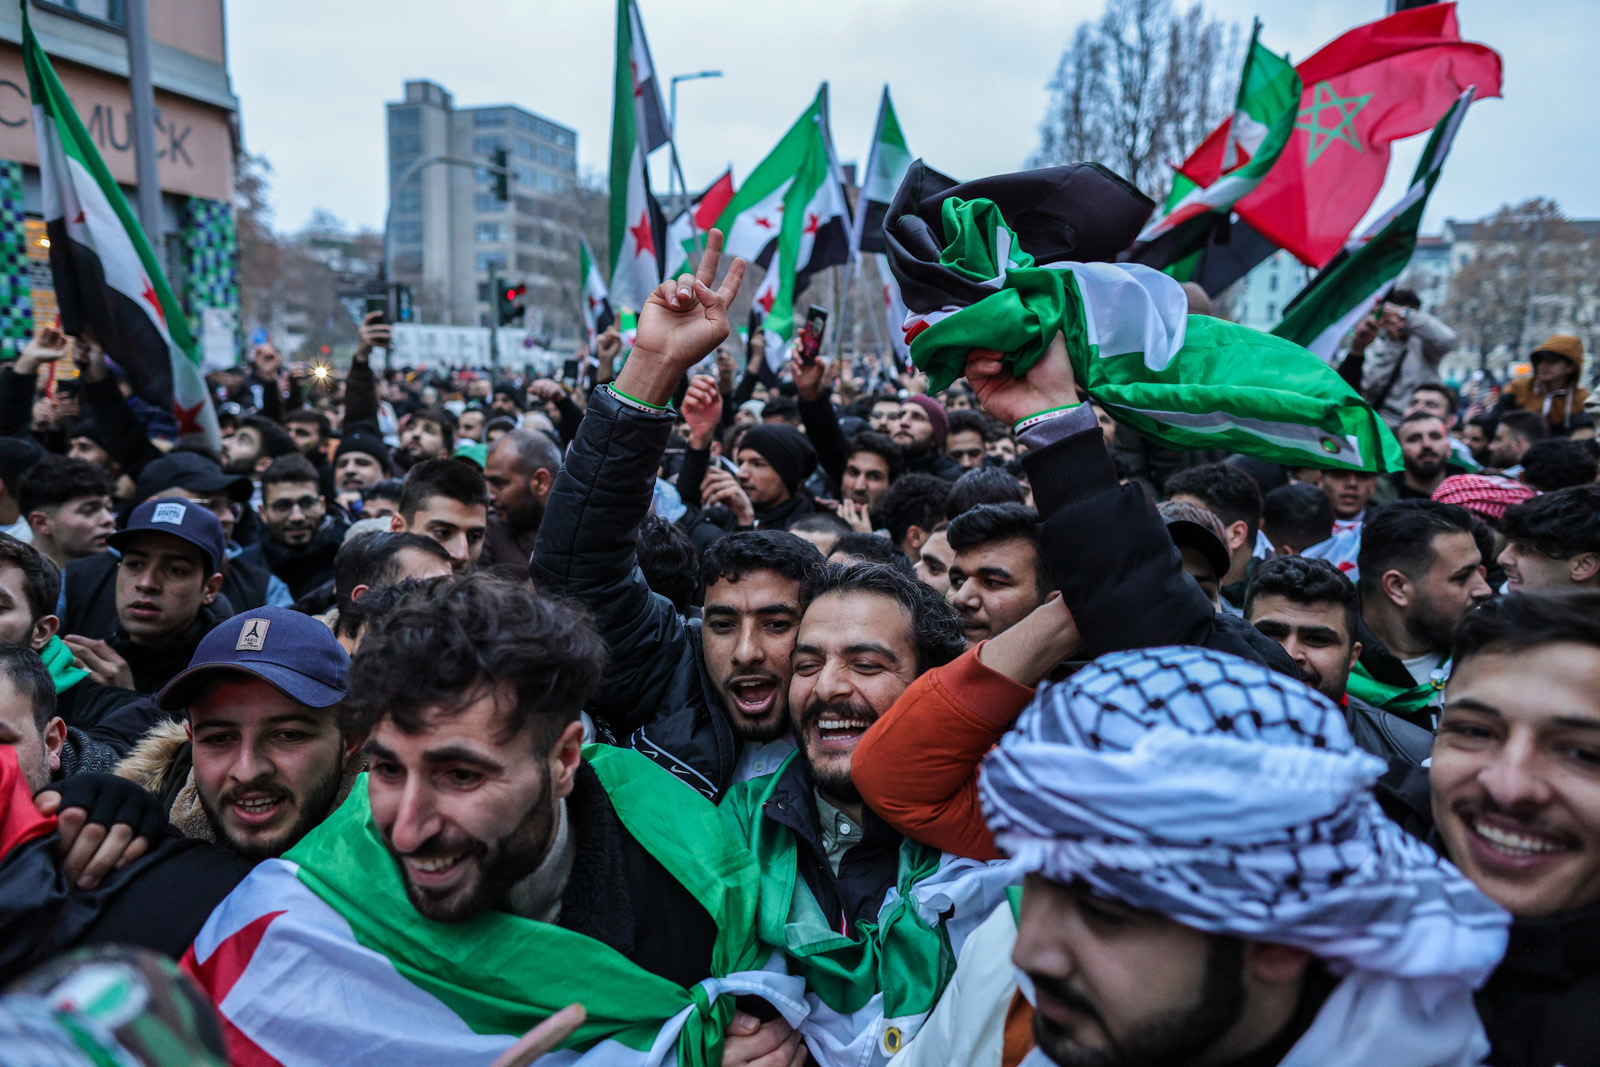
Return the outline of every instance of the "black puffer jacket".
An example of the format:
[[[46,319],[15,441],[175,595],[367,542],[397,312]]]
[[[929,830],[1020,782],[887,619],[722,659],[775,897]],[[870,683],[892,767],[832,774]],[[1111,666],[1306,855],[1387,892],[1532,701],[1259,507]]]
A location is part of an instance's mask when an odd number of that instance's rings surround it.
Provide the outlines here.
[[[1600,905],[1599,901],[1576,910],[1544,918],[1513,921],[1506,957],[1477,996],[1477,1006],[1492,1048],[1488,1061],[1496,1067],[1600,1067]]]
[[[571,598],[587,606],[608,648],[608,664],[601,690],[587,708],[608,741],[638,750],[707,797],[718,801],[733,779],[742,746],[704,670],[698,620],[684,620],[666,598],[652,592],[636,560],[637,529],[651,506],[655,478],[675,416],[642,412],[622,404],[604,387],[596,389],[549,497],[529,571],[537,591]]]

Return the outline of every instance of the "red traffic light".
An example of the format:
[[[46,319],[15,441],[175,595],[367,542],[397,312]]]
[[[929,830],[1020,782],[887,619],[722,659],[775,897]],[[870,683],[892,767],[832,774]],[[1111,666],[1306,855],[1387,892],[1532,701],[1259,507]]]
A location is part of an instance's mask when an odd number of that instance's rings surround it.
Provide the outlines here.
[[[513,288],[507,290],[505,296],[506,300],[510,301],[514,300],[518,297],[519,293],[518,289]]]

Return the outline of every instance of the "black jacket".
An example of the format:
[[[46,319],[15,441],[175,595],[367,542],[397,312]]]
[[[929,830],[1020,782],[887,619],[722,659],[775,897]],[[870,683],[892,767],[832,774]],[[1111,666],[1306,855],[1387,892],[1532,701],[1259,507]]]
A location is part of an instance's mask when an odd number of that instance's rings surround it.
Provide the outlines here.
[[[119,558],[107,551],[68,564],[62,571],[63,593],[65,603],[58,632],[109,641],[118,633],[120,626],[116,605],[116,579]],[[236,613],[234,602],[226,595],[227,581],[225,577],[224,590],[212,603],[212,612],[220,622]]]
[[[965,473],[959,462],[940,451],[935,450],[918,456],[906,455],[906,472],[911,473],[921,473],[930,474],[953,483]]]
[[[200,641],[214,628],[233,613],[222,614],[214,604],[203,605],[194,621],[178,638],[159,650],[135,643],[120,626],[107,643],[127,661],[132,672],[135,691],[152,696],[158,693],[168,681],[188,666]]]
[[[647,971],[690,988],[712,974],[712,948],[718,931],[708,911],[623,827],[597,774],[586,764],[581,763],[567,807],[574,850],[573,864],[563,893],[557,925],[601,941]]]
[[[1080,410],[1025,432],[1031,448],[1022,459],[1041,519],[1041,552],[1048,571],[1072,614],[1084,644],[1079,656],[1086,660],[1114,651],[1172,645],[1193,645],[1230,653],[1300,677],[1286,653],[1281,660],[1255,639],[1263,636],[1241,620],[1220,616],[1197,584],[1182,570],[1182,559],[1151,499],[1138,484],[1121,485],[1092,411],[1084,404]]]
[[[108,745],[120,756],[125,756],[151,726],[169,717],[155,706],[153,701],[137,691],[102,685],[86,677],[69,688],[57,693],[57,713],[69,727],[79,730],[90,740]]]
[[[257,541],[229,560],[226,568],[222,591],[236,611],[243,612],[266,606],[269,581],[272,575]]]
[[[1492,1048],[1488,1062],[1497,1067],[1600,1067],[1600,905],[1599,901],[1579,910],[1546,918],[1513,921],[1506,957],[1477,996],[1477,1004]]]
[[[349,524],[331,515],[325,517],[308,544],[300,547],[285,547],[268,533],[258,541],[259,550],[269,569],[288,586],[291,594],[296,600],[319,586],[332,581],[334,577],[334,558],[342,544]]]
[[[540,593],[570,597],[587,607],[608,649],[608,665],[600,690],[586,707],[607,740],[641,752],[711,800],[719,799],[732,781],[742,746],[703,667],[698,620],[684,620],[666,598],[652,592],[636,560],[637,529],[651,506],[655,475],[675,418],[672,413],[645,413],[624,405],[602,387],[595,391],[563,467],[552,488],[528,572]]]

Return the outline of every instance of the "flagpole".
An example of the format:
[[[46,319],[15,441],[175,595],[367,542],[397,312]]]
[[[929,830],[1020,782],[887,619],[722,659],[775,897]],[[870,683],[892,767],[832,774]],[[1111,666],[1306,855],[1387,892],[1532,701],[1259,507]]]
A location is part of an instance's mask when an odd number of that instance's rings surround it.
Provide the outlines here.
[[[669,110],[668,133],[669,157],[671,172],[669,176],[669,195],[671,195],[670,187],[674,178],[684,199],[687,199],[688,188],[682,172],[678,150],[676,146],[676,95],[678,82],[723,77],[723,72],[718,70],[671,76],[669,83]],[[696,255],[703,253],[703,241],[692,208],[688,208],[688,216]]]
[[[162,215],[155,132],[155,106],[151,76],[150,42],[147,0],[126,0],[125,10],[130,96],[134,129],[137,192],[140,221],[158,255],[164,258],[164,221]]]

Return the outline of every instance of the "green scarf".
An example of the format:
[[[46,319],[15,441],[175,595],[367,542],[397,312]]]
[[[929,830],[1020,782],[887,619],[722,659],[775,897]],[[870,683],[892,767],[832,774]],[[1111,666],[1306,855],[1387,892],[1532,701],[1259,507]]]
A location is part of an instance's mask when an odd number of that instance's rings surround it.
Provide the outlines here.
[[[880,912],[875,922],[859,922],[854,938],[835,930],[798,873],[797,843],[789,829],[761,816],[762,811],[797,752],[773,774],[734,785],[721,804],[730,824],[755,855],[761,873],[757,931],[764,943],[785,953],[792,972],[804,977],[809,989],[834,1011],[847,1015],[861,1009],[880,991],[883,995],[883,1015],[891,1019],[930,1012],[953,972],[955,959],[945,930],[932,928],[918,915],[914,891],[916,885],[939,870],[941,852],[907,839],[901,843],[896,900]]]
[[[436,923],[419,915],[407,899],[401,875],[372,823],[364,774],[344,804],[286,855],[308,887],[344,917],[360,945],[388,957],[402,976],[445,1003],[477,1033],[518,1035],[572,1002],[584,1004],[588,1020],[562,1047],[581,1050],[608,1038],[640,1051],[650,1048],[663,1024],[687,1007],[694,1007],[677,1039],[679,1061],[691,1067],[713,1067],[719,1060],[723,1034],[735,1008],[729,996],[712,1001],[699,985],[690,990],[644,970],[599,940],[498,910],[461,924]],[[756,967],[761,959],[754,935],[758,881],[750,856],[726,828],[715,808],[638,753],[605,745],[587,745],[582,756],[599,777],[624,827],[705,907],[719,929],[712,956],[713,978]]]
[[[1183,450],[1226,449],[1279,463],[1362,470],[1400,469],[1403,459],[1394,436],[1363,400],[1321,359],[1292,342],[1214,317],[1182,314],[1186,299],[1177,281],[1144,268],[1077,264],[1039,267],[1021,245],[993,200],[949,198],[941,204],[944,243],[939,266],[993,291],[970,305],[926,315],[910,346],[912,361],[930,376],[930,391],[940,391],[964,374],[965,361],[974,347],[999,351],[1009,372],[1021,377],[1043,357],[1061,334],[1079,386],[1121,422],[1167,446]]]
[[[1432,732],[1433,726],[1431,709],[1436,703],[1444,684],[1443,680],[1431,680],[1406,688],[1376,680],[1359,660],[1352,669],[1347,682],[1347,693]]]
[[[59,636],[53,636],[40,652],[40,656],[49,671],[58,696],[91,675],[88,670],[76,665],[74,655],[71,650]]]

